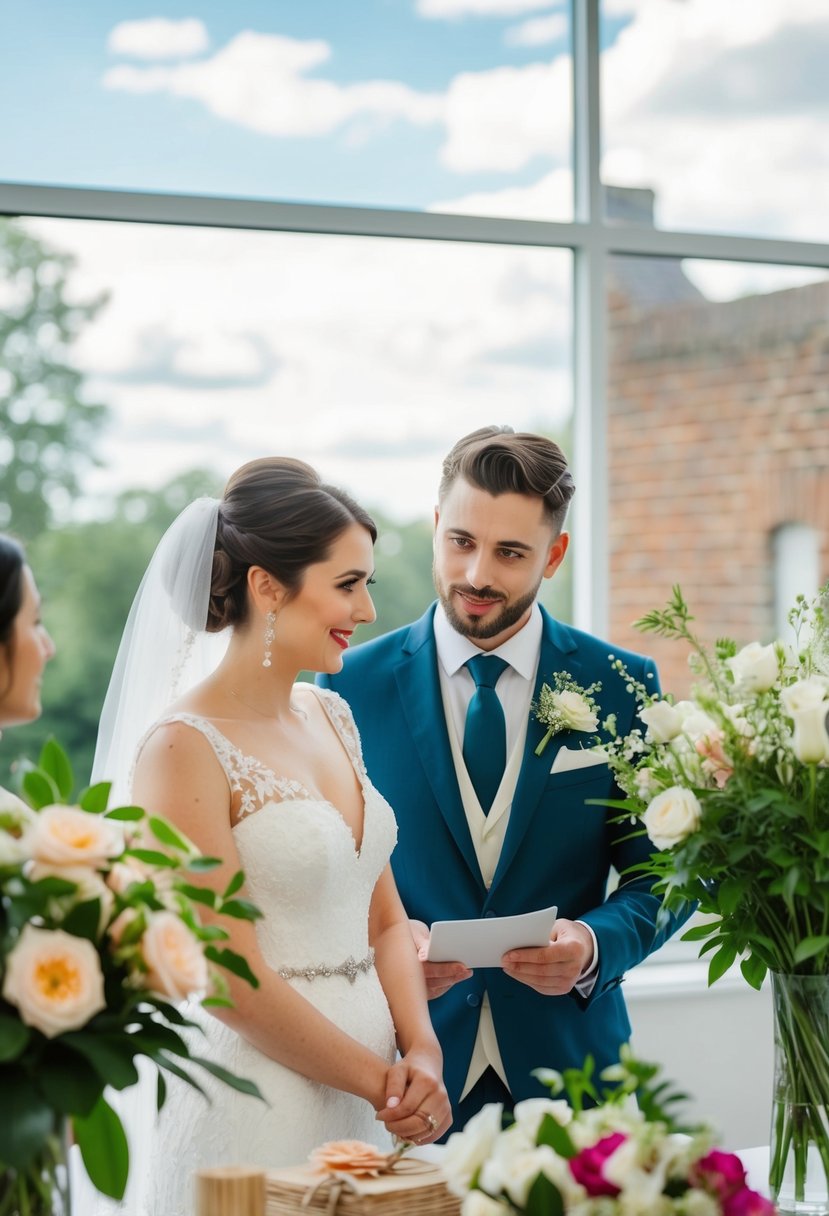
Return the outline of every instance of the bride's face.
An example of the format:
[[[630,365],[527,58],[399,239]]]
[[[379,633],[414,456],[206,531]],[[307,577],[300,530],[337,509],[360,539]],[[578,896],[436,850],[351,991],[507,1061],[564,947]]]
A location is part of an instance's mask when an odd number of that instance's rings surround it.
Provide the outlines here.
[[[376,614],[369,590],[374,569],[373,546],[370,534],[361,524],[353,523],[333,543],[328,559],[307,567],[301,591],[278,612],[275,630],[275,647],[291,654],[298,670],[335,673],[342,669],[343,655],[358,624],[374,622]]]
[[[0,727],[32,721],[40,715],[41,709],[40,695],[41,679],[45,665],[54,653],[54,645],[41,620],[39,595],[30,569],[26,565],[23,569],[21,606],[14,621],[11,643],[8,650],[0,649]]]

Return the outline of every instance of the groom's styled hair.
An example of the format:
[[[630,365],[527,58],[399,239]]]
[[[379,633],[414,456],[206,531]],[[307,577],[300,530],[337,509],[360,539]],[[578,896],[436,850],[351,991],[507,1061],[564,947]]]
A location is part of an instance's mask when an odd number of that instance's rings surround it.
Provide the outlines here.
[[[477,430],[459,440],[453,447],[443,462],[439,496],[441,503],[457,479],[462,479],[496,497],[506,492],[542,498],[547,519],[557,534],[562,530],[570,501],[575,491],[575,485],[564,454],[556,443],[541,435],[530,433],[517,433],[509,426],[488,426]]]

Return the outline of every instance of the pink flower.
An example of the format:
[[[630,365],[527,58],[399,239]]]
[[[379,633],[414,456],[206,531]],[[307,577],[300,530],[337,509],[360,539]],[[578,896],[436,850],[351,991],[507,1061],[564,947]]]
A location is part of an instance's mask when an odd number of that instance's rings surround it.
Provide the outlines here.
[[[591,1147],[584,1149],[569,1161],[569,1166],[575,1180],[585,1187],[589,1196],[617,1196],[620,1192],[620,1188],[606,1179],[603,1173],[604,1163],[628,1137],[623,1133],[617,1132],[603,1138]]]
[[[746,1171],[737,1155],[714,1149],[691,1166],[690,1179],[692,1185],[704,1189],[715,1196],[722,1202],[746,1188]]]
[[[745,1186],[723,1202],[723,1216],[773,1216],[776,1211],[775,1205],[768,1199]]]
[[[708,776],[712,777],[720,790],[724,787],[734,772],[733,765],[723,749],[722,742],[724,735],[721,730],[715,729],[700,737],[696,743],[696,750],[703,759],[702,767]]]

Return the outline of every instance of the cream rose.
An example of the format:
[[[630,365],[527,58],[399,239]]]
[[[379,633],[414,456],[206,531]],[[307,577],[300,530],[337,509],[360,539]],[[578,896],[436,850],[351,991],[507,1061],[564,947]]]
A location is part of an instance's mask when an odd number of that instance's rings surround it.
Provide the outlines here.
[[[804,763],[814,763],[829,762],[829,700],[820,704],[797,711],[790,715],[793,722],[792,750],[798,760]]]
[[[814,676],[798,681],[781,689],[780,700],[785,713],[793,718],[796,713],[815,708],[823,704],[829,697],[829,683],[823,677]]]
[[[667,743],[678,735],[682,729],[682,714],[672,705],[666,701],[656,701],[651,705],[641,710],[638,715],[648,728],[646,737],[650,742],[661,743]]]
[[[501,1130],[503,1105],[496,1103],[486,1105],[468,1121],[462,1132],[456,1132],[449,1136],[441,1160],[441,1167],[449,1179],[450,1188],[455,1194],[463,1196],[469,1188],[472,1178],[480,1169],[489,1156]]]
[[[553,703],[561,715],[562,724],[564,728],[585,732],[592,732],[598,730],[598,716],[591,708],[585,697],[571,689],[567,689],[552,694]]]
[[[726,660],[727,664],[733,675],[736,683],[743,692],[756,693],[766,691],[774,685],[779,676],[779,657],[774,643],[764,646],[755,641],[746,645],[734,656]]]
[[[42,930],[26,924],[17,943],[9,954],[3,988],[3,997],[18,1008],[21,1020],[51,1038],[63,1032],[80,1028],[105,1007],[103,977],[97,952],[92,942],[57,930]]]
[[[511,1209],[480,1190],[473,1190],[464,1196],[461,1206],[461,1216],[502,1216]]]
[[[36,817],[36,813],[15,795],[0,787],[0,865],[17,865],[29,856],[28,834]]]
[[[75,893],[67,896],[57,897],[60,902],[66,901],[67,906],[99,899],[100,905],[99,933],[109,919],[114,907],[114,896],[101,876],[90,866],[73,865],[63,866],[34,862],[27,874],[33,883],[48,877],[56,877],[74,883],[77,889]]]
[[[149,972],[146,983],[147,988],[181,1001],[191,995],[201,994],[206,990],[208,982],[208,971],[202,945],[174,912],[162,911],[152,915],[141,941],[141,950]]]
[[[673,786],[659,794],[651,801],[643,815],[643,821],[650,839],[658,849],[667,849],[679,843],[698,828],[701,819],[702,809],[698,799],[691,791],[677,786]]]
[[[95,867],[105,864],[107,860],[120,854],[124,847],[122,834],[115,822],[75,807],[52,805],[43,808],[36,817],[29,841],[31,855],[36,861],[57,866],[83,864]]]

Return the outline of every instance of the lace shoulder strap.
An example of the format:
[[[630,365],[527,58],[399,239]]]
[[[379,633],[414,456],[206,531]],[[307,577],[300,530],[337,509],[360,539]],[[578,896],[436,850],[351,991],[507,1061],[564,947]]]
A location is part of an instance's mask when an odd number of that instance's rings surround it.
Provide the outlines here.
[[[139,744],[138,755],[149,736],[161,726],[174,722],[181,722],[199,731],[210,744],[225,774],[232,794],[239,796],[238,819],[259,809],[268,801],[310,797],[307,790],[296,780],[279,776],[270,768],[254,757],[246,754],[228,739],[210,720],[197,715],[178,713],[162,718],[152,726]]]
[[[333,690],[312,685],[327,714],[344,745],[360,780],[365,779],[367,775],[362,753],[360,735],[351,708],[341,695]]]

